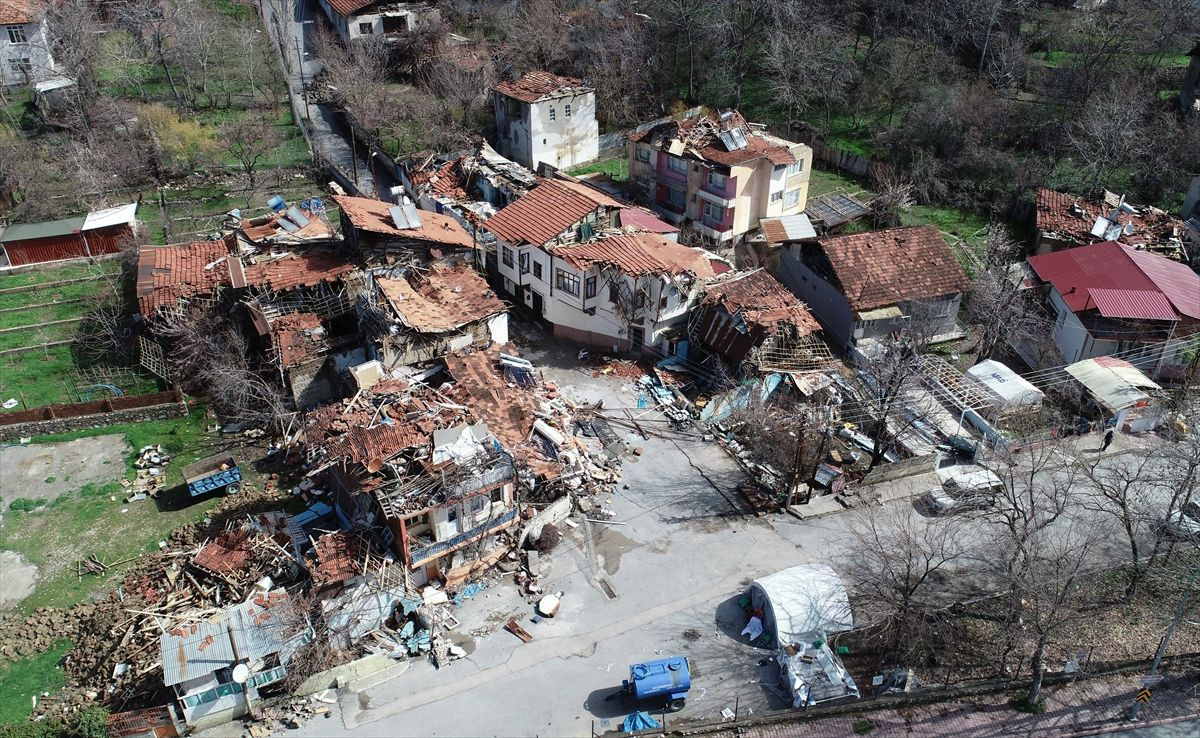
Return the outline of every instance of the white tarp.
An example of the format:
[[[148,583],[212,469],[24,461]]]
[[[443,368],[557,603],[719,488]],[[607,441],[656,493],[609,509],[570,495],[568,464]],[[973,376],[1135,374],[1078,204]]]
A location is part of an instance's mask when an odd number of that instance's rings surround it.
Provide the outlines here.
[[[82,230],[90,230],[117,225],[132,225],[136,220],[137,203],[129,204],[92,212],[86,215]]]
[[[796,566],[754,581],[750,589],[752,607],[764,609],[763,627],[773,634],[775,643],[780,645],[807,642],[824,637],[828,634],[849,630],[854,626],[846,589],[839,576],[829,566],[812,564]]]
[[[985,360],[968,369],[966,373],[978,380],[1002,399],[1004,408],[1040,404],[1044,397],[1044,393],[1004,364],[994,360]]]

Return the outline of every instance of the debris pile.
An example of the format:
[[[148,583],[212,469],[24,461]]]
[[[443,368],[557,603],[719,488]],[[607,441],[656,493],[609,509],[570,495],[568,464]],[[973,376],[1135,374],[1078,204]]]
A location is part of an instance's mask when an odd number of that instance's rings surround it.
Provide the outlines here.
[[[146,445],[140,450],[138,458],[134,463],[136,474],[134,480],[122,480],[122,485],[130,493],[125,501],[130,502],[142,500],[148,497],[157,498],[164,487],[167,466],[171,459],[170,455],[166,454],[161,445]]]

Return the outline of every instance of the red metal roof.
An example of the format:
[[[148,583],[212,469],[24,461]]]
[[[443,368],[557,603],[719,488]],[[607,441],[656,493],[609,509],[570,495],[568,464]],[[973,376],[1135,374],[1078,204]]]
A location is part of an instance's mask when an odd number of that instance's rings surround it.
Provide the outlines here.
[[[558,76],[545,71],[531,71],[514,81],[502,81],[495,86],[496,90],[507,96],[526,102],[531,103],[547,96],[559,94],[576,94],[584,92],[590,92],[591,88],[584,86],[581,79]]]
[[[485,222],[485,228],[511,244],[526,243],[540,245],[547,243],[594,211],[602,207],[619,208],[622,204],[601,192],[585,186],[563,180],[548,179],[542,181],[527,193],[503,208]]]
[[[1167,299],[1161,292],[1148,290],[1132,290],[1101,288],[1091,288],[1089,292],[1090,303],[1105,317],[1116,318],[1158,320],[1175,320],[1178,316]]]
[[[1145,319],[1177,319],[1182,316],[1200,320],[1200,277],[1187,266],[1158,255],[1140,251],[1113,241],[1108,241],[1028,258],[1028,262],[1040,279],[1053,285],[1073,312],[1081,312],[1099,306],[1091,294],[1098,289],[1111,291],[1100,298],[1110,312],[1123,313],[1129,318],[1145,312]],[[1169,302],[1174,314],[1171,318],[1148,317],[1150,315],[1165,315],[1160,300],[1152,302],[1143,296],[1145,292],[1158,292]]]

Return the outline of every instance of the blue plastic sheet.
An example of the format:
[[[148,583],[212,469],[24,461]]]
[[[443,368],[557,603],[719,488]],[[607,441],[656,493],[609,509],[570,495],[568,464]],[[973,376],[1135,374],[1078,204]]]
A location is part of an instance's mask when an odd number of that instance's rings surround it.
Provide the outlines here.
[[[622,731],[628,733],[645,730],[660,728],[662,724],[645,711],[638,711],[626,717],[622,725]]]

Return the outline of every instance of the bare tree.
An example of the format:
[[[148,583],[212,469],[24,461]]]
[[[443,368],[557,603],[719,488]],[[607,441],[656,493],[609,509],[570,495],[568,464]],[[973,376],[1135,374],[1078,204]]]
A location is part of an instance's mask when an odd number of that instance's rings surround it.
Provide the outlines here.
[[[1141,154],[1148,142],[1144,140],[1142,129],[1144,110],[1141,106],[1132,104],[1122,86],[1114,86],[1096,96],[1066,130],[1065,135],[1071,153],[1087,176],[1084,189],[1092,189],[1106,182],[1114,171],[1127,165]]]
[[[177,42],[175,23],[179,12],[178,5],[157,0],[125,0],[115,9],[118,22],[129,30],[150,56],[162,69],[177,103],[183,105],[183,99],[175,79],[171,54]]]
[[[833,19],[814,15],[807,6],[791,3],[779,3],[772,6],[773,13],[772,22],[766,26],[767,34],[763,62],[777,98],[796,114],[816,104],[822,112],[823,133],[829,135],[836,112],[854,79],[856,67],[851,48],[846,42],[845,30]]]
[[[443,58],[435,61],[425,69],[421,76],[422,86],[439,100],[449,105],[456,111],[459,122],[464,130],[473,129],[477,115],[489,99],[490,90],[495,81],[494,69],[490,59],[482,55],[469,57]]]
[[[654,15],[659,19],[665,43],[671,48],[672,65],[676,72],[682,67],[686,69],[687,88],[685,97],[690,102],[698,102],[700,95],[700,90],[705,78],[705,65],[701,63],[712,41],[707,32],[711,25],[711,18],[718,5],[717,0],[656,0]]]
[[[1126,599],[1134,598],[1148,565],[1143,546],[1155,522],[1154,516],[1161,513],[1150,506],[1152,500],[1163,499],[1161,457],[1152,453],[1122,455],[1110,461],[1098,460],[1096,464],[1083,466],[1082,502],[1084,507],[1112,520],[1121,530],[1128,552]]]
[[[1025,289],[1023,284],[1024,278],[1016,264],[1021,258],[1021,247],[1002,224],[991,224],[988,230],[988,237],[973,277],[971,290],[966,303],[968,319],[977,337],[976,346],[979,360],[992,358],[1007,346],[1015,346],[1028,341],[1036,341],[1048,333],[1049,325],[1039,304],[1036,291]]]
[[[769,24],[774,3],[770,0],[726,0],[718,4],[718,10],[713,19],[713,34],[720,41],[716,55],[731,85],[730,105],[735,108],[741,105],[743,84],[751,74],[759,60],[763,49],[760,42],[762,30]]]
[[[100,36],[94,32],[99,23],[91,3],[86,0],[65,0],[60,3],[50,4],[46,17],[50,48],[56,63],[76,84],[60,92],[63,96],[69,98],[70,120],[63,120],[60,112],[60,123],[66,122],[74,128],[86,130],[96,125],[92,109],[98,95],[99,87],[98,67],[101,55],[99,42]]]
[[[893,654],[905,643],[912,640],[912,631],[933,611],[951,603],[953,597],[945,590],[937,587],[938,581],[963,559],[966,553],[961,538],[961,527],[939,518],[928,520],[915,515],[907,506],[866,507],[851,519],[842,572],[857,603],[872,618],[884,640],[884,653]]]
[[[264,110],[256,114],[252,114],[241,120],[222,125],[219,130],[219,138],[226,153],[236,161],[247,183],[247,206],[257,190],[260,167],[268,160],[282,141],[282,137],[277,127]]]
[[[918,387],[920,372],[921,356],[924,346],[918,339],[920,332],[905,328],[866,349],[864,360],[857,364],[862,396],[860,415],[866,430],[873,442],[869,472],[884,459],[890,439],[901,434],[920,418],[917,412],[901,413],[900,410],[907,407],[910,394]]]

